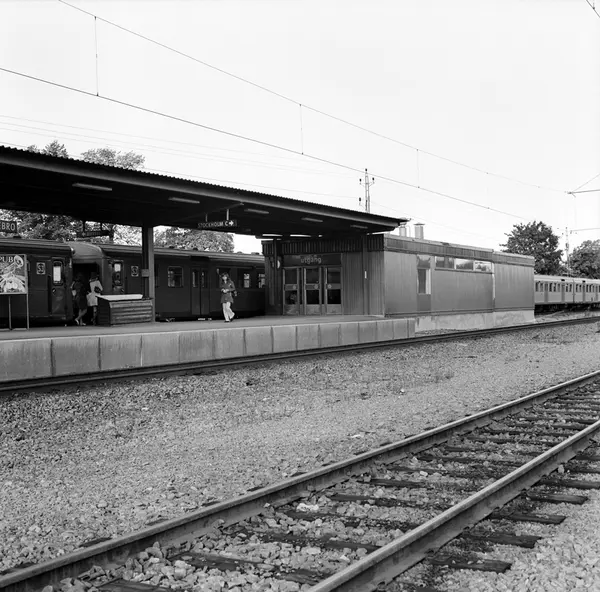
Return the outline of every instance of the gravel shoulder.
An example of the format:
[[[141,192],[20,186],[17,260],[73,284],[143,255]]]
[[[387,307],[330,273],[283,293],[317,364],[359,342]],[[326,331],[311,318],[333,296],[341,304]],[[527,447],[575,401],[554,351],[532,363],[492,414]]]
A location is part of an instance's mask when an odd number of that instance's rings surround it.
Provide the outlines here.
[[[572,327],[547,328],[459,342],[426,345],[273,364],[188,377],[174,377],[53,392],[15,395],[0,401],[0,571],[26,561],[39,562],[72,551],[86,540],[128,533],[158,519],[178,516],[209,500],[233,497],[255,486],[274,482],[300,470],[304,471],[459,418],[485,408],[600,369],[600,334],[597,323]]]

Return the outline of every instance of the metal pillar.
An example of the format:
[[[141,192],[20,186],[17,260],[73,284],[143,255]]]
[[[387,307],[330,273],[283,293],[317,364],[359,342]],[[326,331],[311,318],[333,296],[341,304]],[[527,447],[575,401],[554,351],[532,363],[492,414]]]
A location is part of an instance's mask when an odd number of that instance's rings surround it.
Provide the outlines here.
[[[368,262],[367,239],[366,235],[361,235],[362,257],[363,281],[363,314],[366,315],[370,314],[370,310],[368,276]]]
[[[145,225],[142,228],[142,276],[143,296],[150,299],[152,303],[152,319],[155,320],[155,277],[154,254],[154,237],[153,235],[154,227]]]

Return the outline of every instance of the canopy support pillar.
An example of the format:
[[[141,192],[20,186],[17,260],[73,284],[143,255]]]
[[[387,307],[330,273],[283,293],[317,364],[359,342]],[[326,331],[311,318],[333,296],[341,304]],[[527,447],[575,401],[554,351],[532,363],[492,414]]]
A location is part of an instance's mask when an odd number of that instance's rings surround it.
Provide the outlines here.
[[[154,226],[144,225],[142,228],[142,275],[143,297],[151,300],[152,304],[152,318],[154,322],[156,317],[155,294],[155,276],[154,253]]]

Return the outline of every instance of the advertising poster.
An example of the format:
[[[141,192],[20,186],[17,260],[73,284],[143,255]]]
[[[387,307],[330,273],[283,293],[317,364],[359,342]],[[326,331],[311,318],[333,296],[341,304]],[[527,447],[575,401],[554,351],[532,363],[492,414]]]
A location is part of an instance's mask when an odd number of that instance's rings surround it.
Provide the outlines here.
[[[28,294],[26,257],[23,255],[0,254],[0,295]]]

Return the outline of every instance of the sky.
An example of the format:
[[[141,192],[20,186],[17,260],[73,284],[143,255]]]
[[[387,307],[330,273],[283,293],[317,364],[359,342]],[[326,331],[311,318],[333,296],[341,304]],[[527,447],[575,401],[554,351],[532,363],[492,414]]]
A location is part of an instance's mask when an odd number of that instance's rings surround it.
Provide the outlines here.
[[[402,218],[423,224],[426,239],[498,249],[515,224],[542,220],[573,248],[585,240],[600,239],[600,191],[570,195],[567,191],[600,189],[600,149],[600,17],[585,0],[170,0],[0,0],[0,144],[23,147],[59,139],[74,157],[88,149],[108,146],[145,155],[146,170],[357,210],[364,209],[364,168],[376,180],[371,187],[371,213]],[[236,251],[260,251],[259,240],[235,235]],[[81,92],[23,77],[8,70],[69,87]]]

